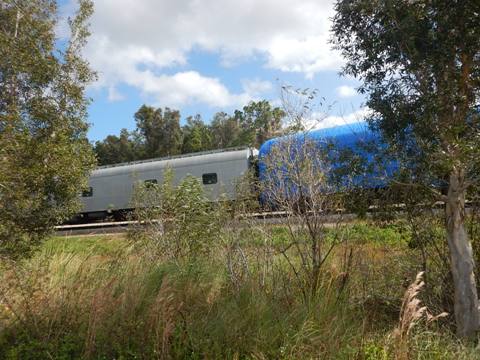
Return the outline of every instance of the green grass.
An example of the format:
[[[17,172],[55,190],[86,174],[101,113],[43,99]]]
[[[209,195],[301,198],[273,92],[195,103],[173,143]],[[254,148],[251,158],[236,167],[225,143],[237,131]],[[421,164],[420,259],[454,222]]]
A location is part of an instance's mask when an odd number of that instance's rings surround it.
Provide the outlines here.
[[[418,253],[408,247],[409,234],[400,226],[379,227],[358,223],[345,230],[349,240],[336,249],[322,271],[318,293],[305,299],[302,294],[300,283],[282,255],[265,253],[267,243],[275,248],[287,244],[289,240],[287,229],[280,226],[264,229],[245,229],[237,232],[245,251],[243,257],[229,251],[219,237],[210,252],[185,259],[168,258],[158,250],[157,244],[147,242],[134,245],[124,236],[54,237],[47,241],[30,260],[4,266],[0,286],[0,358],[11,359],[170,359],[372,359],[393,359],[395,352],[393,332],[397,322],[400,303],[407,284],[414,278],[420,263]],[[460,344],[451,333],[447,323],[431,326],[421,323],[416,326],[408,343],[411,359],[468,359],[475,355],[473,347]]]
[[[374,227],[365,223],[357,223],[350,226],[349,235],[350,241],[373,245],[387,245],[395,247],[404,247],[407,243],[411,233],[405,227],[398,224],[391,224],[380,227]]]
[[[123,247],[128,245],[124,235],[97,235],[95,236],[60,236],[54,237],[46,241],[42,247],[41,251],[56,253],[65,253],[78,254],[93,253],[97,255],[103,255],[105,256],[112,255],[122,249]]]

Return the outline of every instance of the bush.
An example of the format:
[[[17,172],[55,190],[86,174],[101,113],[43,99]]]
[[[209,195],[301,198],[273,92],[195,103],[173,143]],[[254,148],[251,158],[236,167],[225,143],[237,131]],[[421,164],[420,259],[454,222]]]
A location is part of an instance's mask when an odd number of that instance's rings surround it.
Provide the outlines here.
[[[184,224],[200,232],[203,245],[198,249],[195,244],[177,258],[163,249],[151,257],[156,243],[174,250],[177,243],[166,243],[169,233],[187,235],[171,227],[183,224],[180,220],[172,222],[170,213],[162,218],[165,222],[165,233],[161,236],[142,227],[141,237],[160,236],[158,240],[146,239],[132,243],[130,239],[105,237],[62,239],[51,239],[28,261],[2,263],[0,270],[0,358],[13,359],[74,358],[97,359],[168,359],[172,358],[215,359],[267,358],[286,359],[320,358],[325,359],[391,359],[397,350],[393,329],[398,326],[403,294],[421,265],[421,256],[404,241],[394,245],[388,238],[403,239],[406,233],[398,227],[376,228],[371,225],[346,226],[343,233],[349,240],[338,245],[326,261],[319,276],[318,291],[306,301],[292,268],[280,252],[288,242],[286,228],[254,226],[248,222],[237,228],[217,222],[221,232],[205,232],[191,224]],[[418,323],[402,342],[412,359],[469,359],[474,355],[473,347],[459,343],[441,323],[432,325],[423,321]],[[291,251],[289,260],[297,262],[303,261]],[[185,187],[174,188],[170,194],[185,191]],[[418,294],[423,299],[429,291],[428,287]]]
[[[0,37],[0,147],[0,257],[19,258],[31,255],[32,251],[53,229],[55,225],[67,220],[80,210],[79,193],[86,186],[89,173],[94,167],[95,159],[87,137],[87,110],[89,100],[85,93],[86,86],[96,78],[83,56],[82,51],[89,35],[88,19],[93,14],[93,3],[89,0],[80,1],[76,12],[69,22],[70,32],[62,41],[62,46],[58,46],[56,32],[59,15],[57,1],[31,0],[21,3],[10,1],[1,1],[2,33]],[[20,24],[19,30],[13,39],[4,29],[11,29]]]
[[[133,227],[129,234],[131,239],[147,246],[149,251],[158,256],[177,261],[192,261],[201,256],[207,256],[213,249],[221,231],[221,225],[223,218],[221,214],[221,205],[211,202],[205,194],[201,184],[197,178],[190,176],[183,179],[178,186],[174,186],[174,174],[171,169],[164,172],[164,180],[162,184],[139,184],[136,188],[133,202],[135,207],[134,218],[140,223]]]

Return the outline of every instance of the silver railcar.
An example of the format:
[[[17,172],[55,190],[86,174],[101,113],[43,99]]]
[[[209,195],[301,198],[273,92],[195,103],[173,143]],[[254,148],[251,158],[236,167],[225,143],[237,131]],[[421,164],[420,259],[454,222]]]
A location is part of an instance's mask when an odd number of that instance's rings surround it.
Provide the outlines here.
[[[248,171],[254,158],[258,155],[258,150],[251,148],[237,148],[231,149],[219,150],[155,159],[103,166],[93,171],[89,180],[88,189],[82,193],[83,208],[79,217],[86,219],[101,218],[109,214],[118,215],[124,211],[132,208],[131,202],[135,184],[139,182],[161,183],[163,179],[163,173],[167,167],[172,168],[175,175],[173,184],[177,184],[188,175],[196,176],[202,183],[206,193],[212,201],[218,200],[221,195],[232,201],[236,198],[235,182]]]

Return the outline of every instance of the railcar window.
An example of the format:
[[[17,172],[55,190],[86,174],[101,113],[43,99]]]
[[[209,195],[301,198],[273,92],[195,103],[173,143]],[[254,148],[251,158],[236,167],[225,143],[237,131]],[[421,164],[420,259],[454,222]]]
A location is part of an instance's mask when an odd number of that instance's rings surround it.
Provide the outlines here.
[[[94,188],[90,187],[87,189],[82,191],[82,197],[92,197],[93,195],[93,189]]]
[[[210,184],[216,184],[218,180],[217,177],[217,173],[207,173],[202,175],[202,180],[203,184],[207,185]]]

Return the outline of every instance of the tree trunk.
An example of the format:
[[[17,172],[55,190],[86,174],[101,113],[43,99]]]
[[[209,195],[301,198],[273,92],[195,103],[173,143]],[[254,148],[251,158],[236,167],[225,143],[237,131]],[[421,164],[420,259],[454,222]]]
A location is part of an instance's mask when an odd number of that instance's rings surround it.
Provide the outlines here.
[[[454,309],[457,328],[457,335],[461,337],[469,337],[474,336],[480,325],[480,318],[479,307],[474,270],[474,262],[471,245],[466,231],[464,222],[465,214],[465,203],[464,174],[463,170],[455,168],[451,171],[446,206],[446,217],[447,239],[450,251],[451,268],[454,284]]]

